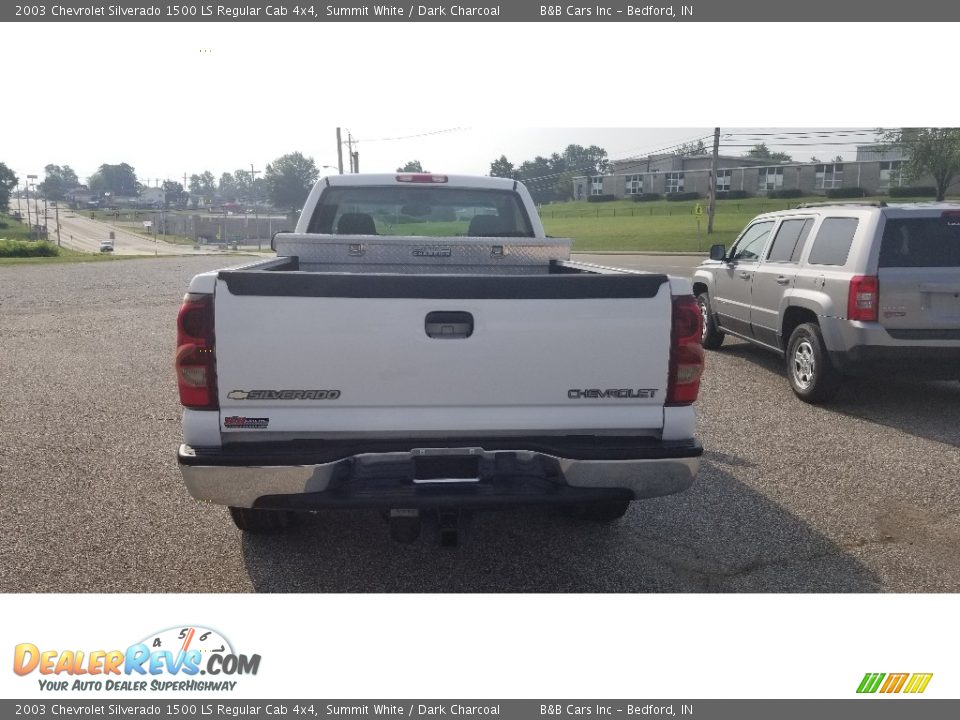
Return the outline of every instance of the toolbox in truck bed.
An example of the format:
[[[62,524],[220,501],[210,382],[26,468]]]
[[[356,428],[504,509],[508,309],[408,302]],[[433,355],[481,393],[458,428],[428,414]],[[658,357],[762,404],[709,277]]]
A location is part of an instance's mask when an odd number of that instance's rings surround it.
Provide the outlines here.
[[[423,273],[425,268],[430,267],[441,273],[451,273],[482,270],[485,274],[525,274],[549,272],[550,260],[569,260],[572,240],[565,238],[468,237],[441,237],[360,235],[354,236],[282,233],[275,236],[274,244],[278,257],[298,257],[300,269],[306,271],[346,272],[355,271],[393,273],[415,272]]]

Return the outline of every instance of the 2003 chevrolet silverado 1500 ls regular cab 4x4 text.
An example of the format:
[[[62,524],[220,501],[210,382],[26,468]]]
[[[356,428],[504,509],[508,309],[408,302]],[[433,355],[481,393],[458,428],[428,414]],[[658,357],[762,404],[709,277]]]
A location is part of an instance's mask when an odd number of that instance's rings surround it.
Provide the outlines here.
[[[228,506],[237,525],[247,531],[283,529],[301,512],[332,508],[378,508],[390,514],[392,534],[400,540],[416,537],[421,511],[437,511],[449,530],[451,513],[519,504],[557,504],[586,519],[611,520],[623,515],[631,500],[667,495],[691,486],[703,449],[694,437],[696,401],[703,364],[701,317],[688,280],[569,261],[570,240],[546,238],[531,196],[522,184],[508,179],[427,174],[355,175],[322,178],[311,191],[294,232],[275,236],[276,258],[193,277],[179,314],[176,364],[185,438],[177,456],[185,483],[194,498]]]

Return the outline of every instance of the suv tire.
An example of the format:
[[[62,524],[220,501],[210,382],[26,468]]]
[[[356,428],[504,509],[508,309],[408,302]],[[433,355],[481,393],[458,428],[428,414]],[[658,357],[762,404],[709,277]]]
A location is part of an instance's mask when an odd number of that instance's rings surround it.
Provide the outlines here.
[[[809,403],[821,403],[829,400],[839,391],[841,376],[833,366],[827,353],[819,327],[813,323],[803,323],[795,328],[791,334],[787,345],[786,364],[788,379],[795,394],[802,400]]]
[[[298,516],[292,511],[234,507],[230,506],[229,512],[236,526],[241,530],[251,533],[278,533],[286,530],[295,524]]]
[[[696,299],[702,317],[703,327],[701,338],[702,346],[707,349],[713,350],[717,349],[722,345],[725,335],[723,332],[718,329],[715,323],[710,303],[708,294],[704,292],[698,295]]]

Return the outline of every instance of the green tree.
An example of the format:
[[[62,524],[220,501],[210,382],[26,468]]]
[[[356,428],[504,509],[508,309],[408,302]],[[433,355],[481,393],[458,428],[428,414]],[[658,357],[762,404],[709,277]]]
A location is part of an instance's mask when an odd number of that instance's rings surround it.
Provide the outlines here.
[[[792,157],[788,154],[783,152],[771,152],[765,143],[756,144],[745,155],[752,158],[770,160],[770,161],[780,163],[792,161]]]
[[[184,205],[186,202],[186,194],[184,191],[183,185],[179,182],[169,180],[165,180],[161,186],[165,194],[164,204],[167,208],[171,205]]]
[[[704,155],[708,153],[708,151],[703,139],[698,139],[700,140],[685,143],[677,147],[673,152],[674,155],[679,156],[691,156]]]
[[[397,168],[397,172],[404,173],[424,173],[421,162],[418,160],[414,160],[408,162],[400,168]]]
[[[45,175],[44,181],[38,187],[45,198],[52,200],[61,200],[65,198],[66,192],[80,184],[76,174],[69,165],[59,166],[53,164],[49,164],[44,167]]]
[[[512,163],[507,159],[505,155],[501,155],[499,158],[491,163],[489,175],[492,177],[498,177],[512,179],[518,179],[518,172]]]
[[[518,170],[519,179],[524,183],[536,203],[550,202],[558,198],[555,191],[556,176],[550,159],[537,155],[533,160],[523,161]]]
[[[608,154],[605,150],[595,145],[587,147],[571,144],[566,147],[563,154],[565,168],[571,171],[586,174],[598,175],[606,173],[608,166]]]
[[[0,212],[7,212],[9,208],[9,200],[11,190],[18,185],[18,179],[15,173],[3,163],[0,161]]]
[[[253,187],[254,177],[250,170],[238,169],[233,174],[234,181],[236,188],[237,199],[246,202],[250,200],[253,194]]]
[[[191,193],[195,196],[203,198],[206,203],[210,202],[216,191],[216,181],[214,175],[209,171],[205,171],[200,174],[194,174],[190,176],[188,186]]]
[[[906,164],[905,176],[911,183],[928,174],[933,177],[937,190],[937,200],[942,201],[955,176],[960,175],[960,128],[904,128],[886,133],[882,137],[884,143],[891,147],[902,147],[908,157]]]
[[[561,156],[551,155],[551,164],[556,175],[554,182],[554,191],[558,199],[573,199],[573,179],[578,176],[602,175],[606,173],[608,168],[607,151],[595,145],[587,147],[573,144],[567,146]]]
[[[100,166],[96,172],[88,180],[88,186],[90,190],[98,194],[110,193],[115,196],[136,196],[139,184],[133,167],[125,163],[115,165],[104,164]]]
[[[265,185],[273,205],[280,208],[295,209],[302,207],[313,185],[317,180],[319,173],[313,158],[305,157],[301,152],[294,152],[282,156],[267,165],[264,175]]]
[[[223,172],[218,183],[218,192],[224,202],[232,202],[236,201],[237,195],[237,187],[232,174],[228,172]]]

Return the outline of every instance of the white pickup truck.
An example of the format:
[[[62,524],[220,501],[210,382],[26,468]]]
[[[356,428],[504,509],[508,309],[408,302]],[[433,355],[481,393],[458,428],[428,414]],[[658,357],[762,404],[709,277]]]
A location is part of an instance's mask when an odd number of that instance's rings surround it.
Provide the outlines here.
[[[389,514],[393,537],[407,541],[418,535],[421,513],[440,518],[441,541],[455,542],[458,513],[518,504],[556,504],[586,519],[611,520],[622,516],[632,500],[675,493],[691,486],[703,449],[694,436],[696,402],[702,368],[701,317],[688,280],[569,261],[570,241],[546,237],[531,197],[522,183],[507,179],[427,174],[356,175],[323,177],[311,191],[294,232],[273,238],[278,257],[193,277],[178,316],[176,364],[185,438],[177,456],[184,481],[195,499],[228,506],[236,525],[246,531],[281,530],[295,519],[297,512],[336,508],[378,508]]]

